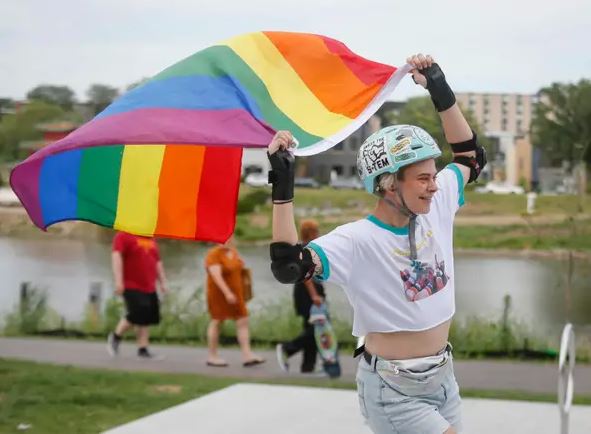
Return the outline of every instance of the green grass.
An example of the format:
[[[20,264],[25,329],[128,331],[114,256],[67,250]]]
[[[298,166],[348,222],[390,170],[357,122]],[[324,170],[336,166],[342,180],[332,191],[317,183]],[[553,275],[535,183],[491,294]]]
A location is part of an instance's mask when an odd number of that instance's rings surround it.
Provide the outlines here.
[[[191,375],[166,375],[150,373],[136,373],[104,371],[38,364],[27,362],[0,360],[0,433],[16,432],[16,428],[19,423],[33,424],[31,432],[48,433],[95,433],[157,411],[203,395],[235,383],[235,379],[210,378]]]
[[[310,208],[328,208],[333,207],[347,210],[352,208],[363,209],[373,209],[377,199],[363,190],[356,190],[344,189],[336,190],[329,187],[324,187],[317,189],[295,188],[295,207]],[[475,193],[470,185],[465,192],[466,206],[461,210],[462,215],[520,215],[526,211],[526,195],[504,195]],[[573,195],[561,195],[553,196],[539,195],[536,202],[536,211],[538,215],[571,215],[578,213],[578,197]],[[242,184],[240,190],[240,197],[244,196],[257,189]],[[587,195],[584,205],[584,212],[591,212],[591,196]]]
[[[526,249],[537,250],[570,249],[581,251],[591,251],[591,220],[585,220],[574,222],[566,222],[554,224],[493,226],[456,226],[454,233],[454,247],[459,248],[509,249],[521,250]]]
[[[19,423],[32,424],[29,433],[96,433],[201,396],[244,380],[233,378],[212,378],[198,375],[127,372],[77,368],[11,360],[0,359],[0,433],[17,432],[16,428]],[[556,402],[555,394],[540,394],[516,391],[486,390],[462,390],[463,397],[522,400],[542,402]],[[347,389],[355,389],[355,383],[329,380],[307,380],[291,379],[272,381],[248,379],[247,382]],[[576,396],[575,404],[591,405],[591,396]]]

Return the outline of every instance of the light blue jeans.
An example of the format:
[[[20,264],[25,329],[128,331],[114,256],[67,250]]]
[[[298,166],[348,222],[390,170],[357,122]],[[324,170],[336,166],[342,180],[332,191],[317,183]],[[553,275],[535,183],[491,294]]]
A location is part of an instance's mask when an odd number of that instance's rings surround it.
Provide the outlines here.
[[[458,433],[461,429],[461,402],[458,385],[454,375],[451,354],[443,366],[436,367],[420,374],[396,369],[387,373],[383,368],[388,362],[380,360],[376,371],[376,359],[374,355],[371,366],[362,356],[359,363],[356,380],[361,413],[374,433],[379,434],[387,433],[410,434],[442,434],[452,425]]]

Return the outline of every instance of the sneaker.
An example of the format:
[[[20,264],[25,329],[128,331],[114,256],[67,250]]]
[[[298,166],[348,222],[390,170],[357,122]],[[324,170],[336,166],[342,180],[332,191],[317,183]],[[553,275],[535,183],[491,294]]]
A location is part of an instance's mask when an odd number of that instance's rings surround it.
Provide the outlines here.
[[[154,359],[154,355],[152,353],[151,354],[147,348],[139,348],[137,354],[138,357],[142,359]]]
[[[139,348],[137,353],[137,357],[144,360],[152,360],[157,361],[162,360],[166,357],[165,356],[160,354],[155,354],[151,352],[146,348]]]
[[[286,373],[289,371],[288,356],[284,349],[282,344],[277,344],[276,347],[276,351],[277,361],[281,370]]]
[[[119,352],[119,348],[121,340],[121,338],[116,336],[114,332],[110,332],[108,336],[107,341],[107,350],[109,354],[113,357],[117,356]]]

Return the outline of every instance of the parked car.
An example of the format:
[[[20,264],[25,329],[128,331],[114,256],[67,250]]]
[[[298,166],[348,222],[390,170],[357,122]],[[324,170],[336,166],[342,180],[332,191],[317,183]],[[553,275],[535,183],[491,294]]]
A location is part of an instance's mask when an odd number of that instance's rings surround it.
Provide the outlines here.
[[[320,185],[315,179],[306,177],[296,177],[294,181],[294,186],[296,187],[311,188],[318,188],[321,186]]]
[[[245,177],[244,182],[248,185],[254,187],[261,187],[269,185],[268,182],[268,174],[266,173],[251,173]]]
[[[523,194],[525,193],[524,189],[520,186],[513,185],[509,184],[492,181],[486,184],[485,186],[476,188],[475,191],[481,193],[507,194]]]
[[[363,185],[359,179],[355,177],[351,177],[349,178],[336,178],[330,182],[330,187],[337,189],[363,189]]]

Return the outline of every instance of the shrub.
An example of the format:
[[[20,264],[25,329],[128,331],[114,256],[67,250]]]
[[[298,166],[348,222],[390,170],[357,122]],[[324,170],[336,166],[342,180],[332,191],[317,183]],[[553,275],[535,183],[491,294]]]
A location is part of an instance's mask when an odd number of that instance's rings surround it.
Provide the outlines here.
[[[268,201],[270,197],[270,193],[267,189],[259,188],[260,189],[255,189],[239,199],[237,207],[237,213],[240,214],[250,213],[254,211],[257,206],[264,205]]]

